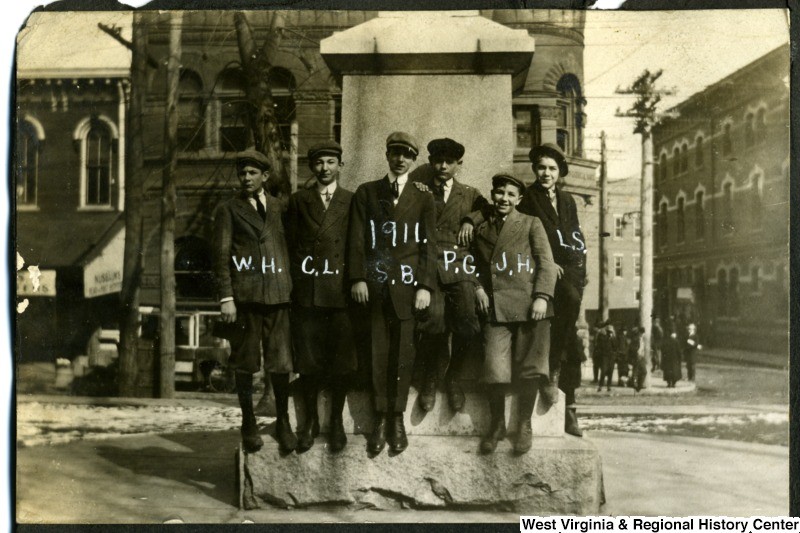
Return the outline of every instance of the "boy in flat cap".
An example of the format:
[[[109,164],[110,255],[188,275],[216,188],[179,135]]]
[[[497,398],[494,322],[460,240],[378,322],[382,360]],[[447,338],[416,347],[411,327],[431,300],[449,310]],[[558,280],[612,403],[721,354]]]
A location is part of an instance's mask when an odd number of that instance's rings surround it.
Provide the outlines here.
[[[315,178],[314,185],[299,190],[290,197],[287,218],[287,240],[290,254],[293,285],[292,329],[295,350],[294,369],[301,377],[300,381],[305,414],[304,425],[298,429],[298,452],[310,449],[320,429],[317,407],[318,391],[322,385],[329,386],[332,398],[329,441],[331,451],[340,451],[346,444],[342,415],[347,391],[348,378],[356,369],[352,330],[347,308],[349,299],[345,282],[345,257],[350,207],[353,193],[338,185],[339,172],[343,165],[341,146],[332,140],[312,146],[308,152],[308,164]]]
[[[420,179],[433,194],[436,211],[435,233],[438,251],[437,258],[437,282],[433,287],[430,310],[427,319],[417,323],[417,330],[420,335],[418,359],[422,367],[424,376],[418,402],[423,411],[431,411],[435,404],[439,365],[439,359],[443,354],[449,362],[445,376],[445,387],[450,408],[459,412],[464,406],[464,394],[457,380],[461,377],[463,364],[475,342],[480,326],[475,309],[474,286],[473,276],[464,271],[464,260],[468,253],[467,248],[457,244],[457,236],[463,217],[474,211],[486,208],[488,202],[477,189],[461,183],[456,179],[460,171],[465,150],[464,146],[449,138],[440,138],[428,142],[429,162],[427,174]],[[452,356],[449,340],[452,332]]]
[[[553,303],[555,313],[552,321],[550,357],[550,387],[542,391],[548,403],[555,403],[558,399],[557,387],[564,391],[567,405],[565,412],[565,432],[580,437],[582,432],[578,424],[575,403],[575,389],[580,386],[582,361],[585,357],[581,350],[569,349],[583,345],[577,337],[576,323],[579,317],[583,289],[586,284],[586,246],[578,218],[576,204],[571,194],[556,187],[558,180],[568,174],[568,165],[565,157],[559,146],[549,143],[531,149],[529,156],[536,182],[527,188],[517,210],[522,213],[537,217],[543,225],[550,243],[554,260],[557,266],[558,276]],[[468,242],[471,233],[470,222],[465,222],[460,233],[461,242]],[[479,212],[469,216],[474,224],[478,224],[482,218]]]
[[[281,203],[264,191],[269,174],[270,165],[266,156],[254,149],[237,153],[236,164],[241,190],[239,195],[219,205],[214,214],[213,266],[221,307],[222,322],[234,324],[235,332],[230,340],[232,352],[228,363],[235,371],[236,388],[242,413],[241,431],[243,447],[246,452],[255,452],[264,444],[258,433],[252,402],[253,374],[261,369],[262,351],[265,371],[269,373],[274,392],[277,412],[276,435],[282,451],[292,451],[296,445],[296,438],[290,426],[288,415],[288,396],[289,374],[292,370],[289,306],[292,287],[287,246],[284,236]]]
[[[372,431],[368,439],[368,451],[372,454],[380,453],[388,440],[392,451],[401,453],[408,444],[403,418],[407,400],[414,360],[414,314],[427,309],[430,303],[430,291],[436,281],[436,245],[434,231],[435,209],[432,195],[408,185],[408,174],[418,154],[418,144],[412,136],[403,132],[395,132],[388,136],[386,143],[386,157],[390,171],[383,178],[359,185],[352,202],[348,263],[352,299],[370,309],[371,333],[372,389],[375,413]]]
[[[492,178],[493,213],[476,230],[473,244],[478,275],[475,296],[479,310],[486,318],[483,328],[485,358],[481,380],[487,385],[491,417],[490,432],[481,439],[481,453],[492,453],[506,432],[505,417],[505,387],[511,382],[518,397],[518,427],[514,450],[518,453],[526,453],[532,445],[531,418],[538,389],[548,383],[551,303],[557,275],[546,233],[539,219],[517,212],[516,207],[522,199],[524,184],[512,175],[498,174]]]

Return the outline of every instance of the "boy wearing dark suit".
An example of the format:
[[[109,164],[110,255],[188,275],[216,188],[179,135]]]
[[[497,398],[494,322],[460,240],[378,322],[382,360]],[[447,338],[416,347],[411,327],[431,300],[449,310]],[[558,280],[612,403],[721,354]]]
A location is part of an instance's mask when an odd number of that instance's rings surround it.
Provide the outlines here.
[[[474,345],[480,326],[475,309],[474,284],[472,277],[464,268],[464,260],[468,253],[467,248],[457,244],[457,236],[463,217],[487,206],[488,202],[477,189],[461,183],[457,180],[465,150],[464,146],[450,138],[434,139],[427,146],[429,154],[429,173],[420,180],[433,194],[436,209],[437,279],[432,291],[430,311],[427,319],[418,323],[417,330],[420,335],[418,358],[424,373],[421,391],[418,399],[420,407],[425,411],[431,411],[435,404],[439,357],[444,353],[449,363],[445,376],[445,387],[451,409],[458,412],[463,408],[465,399],[464,394],[457,380],[461,377],[462,368],[470,349]],[[452,356],[448,342],[452,332]]]
[[[329,441],[331,451],[340,451],[346,444],[342,415],[347,391],[348,378],[356,369],[353,341],[345,283],[345,258],[350,206],[353,193],[338,185],[339,172],[342,166],[342,147],[337,143],[330,141],[314,145],[308,152],[308,165],[316,179],[309,187],[298,190],[290,197],[287,218],[287,240],[290,254],[293,285],[292,329],[295,350],[294,370],[301,375],[301,392],[306,414],[304,426],[298,430],[298,452],[310,449],[320,429],[317,407],[317,396],[321,385],[329,384],[332,399]]]
[[[528,451],[532,444],[531,419],[538,387],[548,384],[551,304],[557,275],[556,268],[544,228],[538,219],[518,212],[516,208],[522,197],[524,183],[509,174],[498,174],[492,178],[493,213],[476,230],[473,244],[478,275],[475,295],[479,311],[486,317],[483,329],[484,350],[485,354],[482,381],[487,384],[491,416],[490,431],[481,441],[481,453],[493,453],[499,440],[505,438],[505,386],[512,382],[518,395],[519,423],[514,451],[521,454]]]
[[[435,209],[432,195],[419,190],[408,182],[408,175],[419,151],[417,141],[405,132],[394,132],[386,140],[386,156],[390,172],[381,179],[359,185],[352,202],[348,259],[349,277],[352,284],[351,295],[357,303],[368,306],[371,320],[372,389],[375,412],[373,428],[368,440],[368,451],[372,454],[380,453],[388,440],[393,452],[402,452],[408,445],[403,416],[406,406],[414,360],[414,313],[426,310],[430,303],[430,290],[435,282],[436,268],[436,244],[433,229],[435,222]]]
[[[241,191],[238,196],[219,205],[214,214],[213,265],[220,300],[222,321],[234,325],[229,364],[235,371],[236,388],[242,413],[241,429],[243,448],[248,452],[258,451],[264,443],[258,434],[252,401],[253,373],[259,371],[263,352],[265,371],[269,373],[275,396],[277,414],[276,435],[282,451],[292,451],[296,445],[296,437],[291,429],[288,416],[288,394],[289,374],[292,370],[289,306],[292,284],[289,272],[289,261],[280,202],[265,192],[264,187],[268,178],[270,165],[265,155],[252,149],[238,153],[236,162]]]

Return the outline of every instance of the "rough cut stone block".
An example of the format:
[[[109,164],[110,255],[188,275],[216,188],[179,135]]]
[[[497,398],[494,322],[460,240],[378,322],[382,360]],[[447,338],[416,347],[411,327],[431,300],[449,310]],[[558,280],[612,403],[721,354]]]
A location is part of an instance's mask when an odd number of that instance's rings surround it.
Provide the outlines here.
[[[384,452],[374,457],[367,456],[365,436],[350,436],[347,447],[340,453],[330,453],[322,437],[306,453],[281,455],[273,438],[265,437],[266,445],[255,454],[238,453],[240,503],[246,510],[270,505],[285,508],[337,505],[349,509],[425,509],[463,507],[510,511],[522,514],[562,514],[595,515],[599,512],[602,496],[602,476],[599,453],[590,441],[569,436],[537,438],[529,452],[520,456],[514,454],[509,440],[502,441],[493,455],[482,455],[478,453],[479,439],[472,437],[442,436],[438,437],[412,436],[407,450],[397,456]]]
[[[442,435],[477,436],[488,432],[490,417],[487,399],[482,393],[466,391],[465,407],[458,413],[453,412],[449,407],[445,393],[439,391],[434,409],[429,412],[422,411],[416,402],[417,393],[412,387],[410,394],[404,420],[408,434],[429,436]],[[369,394],[364,392],[350,392],[344,410],[343,420],[346,433],[365,434],[371,430],[373,411]],[[560,400],[556,405],[546,409],[538,396],[532,419],[533,436],[548,436],[557,437],[563,435],[565,402],[564,395],[560,392]],[[330,395],[324,390],[319,396],[318,407],[322,432],[327,434],[329,423]],[[517,400],[509,393],[506,397],[506,421],[510,432],[517,427]],[[290,419],[294,428],[306,418],[300,404],[292,404],[290,408]]]

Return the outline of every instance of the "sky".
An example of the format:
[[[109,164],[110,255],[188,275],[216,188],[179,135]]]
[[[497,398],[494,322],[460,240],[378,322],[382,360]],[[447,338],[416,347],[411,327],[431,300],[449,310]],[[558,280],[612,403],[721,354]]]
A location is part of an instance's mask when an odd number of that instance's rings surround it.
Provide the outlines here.
[[[676,95],[664,98],[663,110],[681,101],[788,41],[788,12],[781,10],[715,10],[648,13],[588,11],[585,30],[584,81],[588,118],[586,132],[588,157],[599,159],[599,134],[604,129],[608,136],[609,161],[608,166],[610,179],[638,176],[640,172],[640,138],[632,133],[631,121],[614,117],[617,108],[628,109],[633,97],[615,95],[615,88],[628,86],[646,68],[651,70],[664,69],[660,87],[677,89]],[[1,101],[8,102],[15,37],[29,12],[43,1],[18,0],[3,5],[2,36],[0,40]],[[54,50],[75,50],[74,43],[65,33],[54,32],[48,37]],[[6,357],[0,371],[0,390],[11,391],[11,357]],[[99,49],[85,43],[79,51],[109,63],[119,60],[101,55],[110,49],[102,44]],[[98,37],[106,44],[110,38],[96,30],[96,21],[85,18],[86,28],[80,31],[81,35]],[[5,195],[0,195],[0,217],[8,221],[9,200]],[[0,337],[10,340],[9,321],[0,321]],[[9,106],[0,106],[0,123],[9,125]],[[10,521],[9,509],[0,504],[0,523]],[[0,407],[0,426],[8,427],[8,410]],[[0,301],[8,301],[8,286],[0,283]],[[3,440],[0,444],[0,457],[8,457],[9,443]],[[8,142],[0,144],[0,157],[7,161]],[[34,65],[44,50],[34,50],[30,59]],[[77,58],[70,52],[64,56],[65,65]],[[144,0],[125,2],[135,7],[144,4]],[[8,495],[0,493],[0,498],[8,502]],[[0,491],[8,490],[6,484],[0,484]],[[47,28],[37,28],[38,32],[48,32]],[[600,4],[616,2],[604,0]]]

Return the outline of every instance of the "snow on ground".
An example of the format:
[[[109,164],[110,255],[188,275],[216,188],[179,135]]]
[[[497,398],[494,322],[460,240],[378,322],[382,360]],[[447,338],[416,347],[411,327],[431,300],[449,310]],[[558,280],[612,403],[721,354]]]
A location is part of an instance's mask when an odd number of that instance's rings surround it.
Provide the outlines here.
[[[107,439],[125,435],[209,431],[226,431],[238,429],[240,424],[240,413],[238,407],[213,406],[106,406],[35,402],[18,403],[17,418],[17,442],[19,446],[32,446],[58,444],[84,439]],[[582,429],[592,431],[612,431],[692,436],[726,439],[788,446],[788,415],[784,413],[760,413],[741,415],[671,416],[640,415],[628,416],[590,416],[581,418]]]

